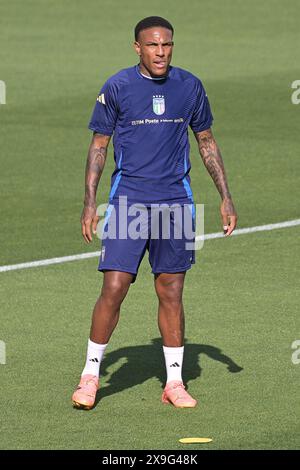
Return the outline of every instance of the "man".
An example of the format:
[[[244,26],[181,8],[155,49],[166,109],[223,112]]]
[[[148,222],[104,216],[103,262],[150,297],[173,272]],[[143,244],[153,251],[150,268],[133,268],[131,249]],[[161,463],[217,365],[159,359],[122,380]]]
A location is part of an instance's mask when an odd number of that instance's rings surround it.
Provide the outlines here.
[[[213,120],[207,96],[200,80],[187,71],[170,66],[173,47],[173,26],[161,17],[148,17],[139,22],[135,28],[135,39],[134,48],[140,59],[139,64],[121,71],[108,80],[99,93],[89,127],[94,132],[87,159],[84,208],[81,219],[83,237],[87,243],[91,243],[99,219],[96,214],[96,191],[105,163],[110,138],[114,133],[114,155],[116,167],[112,177],[109,209],[114,208],[117,214],[121,212],[120,197],[126,197],[129,203],[142,203],[150,211],[151,205],[163,203],[168,204],[191,205],[193,196],[191,191],[189,173],[190,169],[188,131],[189,125],[197,140],[201,157],[219,192],[222,200],[220,208],[225,235],[229,237],[236,225],[237,217],[228,187],[221,155],[210,128]],[[104,274],[102,290],[94,308],[86,361],[79,385],[71,398],[75,407],[89,409],[93,407],[99,383],[99,368],[106,347],[112,333],[118,322],[121,304],[137,274],[140,263],[147,248],[154,278],[154,283],[159,302],[158,323],[162,338],[167,374],[166,384],[162,396],[162,403],[170,403],[179,408],[188,408],[196,406],[197,401],[188,394],[182,382],[182,367],[184,348],[184,313],[182,299],[185,274],[194,262],[194,250],[186,250],[186,238],[153,239],[149,230],[146,238],[136,239],[120,237],[103,239],[99,268]]]

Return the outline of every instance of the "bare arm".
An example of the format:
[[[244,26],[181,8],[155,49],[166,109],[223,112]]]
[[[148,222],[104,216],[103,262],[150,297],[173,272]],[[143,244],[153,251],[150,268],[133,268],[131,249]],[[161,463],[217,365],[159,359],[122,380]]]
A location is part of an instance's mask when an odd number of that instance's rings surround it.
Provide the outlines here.
[[[218,146],[210,129],[200,132],[196,132],[195,136],[198,143],[199,151],[204,164],[213,180],[216,187],[221,197],[222,201],[220,209],[224,231],[227,236],[231,234],[236,226],[237,222],[237,216],[229,190],[224,166],[221,154]]]
[[[82,234],[86,242],[88,243],[92,241],[91,226],[94,233],[96,232],[96,228],[99,218],[96,214],[96,195],[99,181],[105,165],[108,145],[110,140],[110,136],[94,133],[89,149],[87,158],[85,176],[85,191],[84,206],[81,217]]]

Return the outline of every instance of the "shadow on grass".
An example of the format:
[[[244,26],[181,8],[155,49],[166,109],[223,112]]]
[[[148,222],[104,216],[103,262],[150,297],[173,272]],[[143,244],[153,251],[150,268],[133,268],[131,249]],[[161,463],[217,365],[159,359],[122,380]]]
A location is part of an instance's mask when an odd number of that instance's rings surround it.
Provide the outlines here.
[[[107,354],[102,363],[100,371],[101,377],[108,375],[107,369],[118,361],[122,360],[123,364],[114,372],[113,372],[103,388],[98,391],[95,405],[105,397],[109,396],[143,383],[156,376],[164,387],[166,375],[162,346],[162,342],[161,338],[156,338],[152,340],[152,344],[128,347],[124,347]],[[183,380],[186,385],[190,380],[200,378],[202,370],[200,363],[201,363],[201,355],[204,354],[214,360],[222,363],[227,366],[228,371],[232,373],[238,373],[244,369],[236,364],[231,358],[227,356],[218,348],[210,345],[198,344],[192,344],[185,341],[185,348],[183,370]]]

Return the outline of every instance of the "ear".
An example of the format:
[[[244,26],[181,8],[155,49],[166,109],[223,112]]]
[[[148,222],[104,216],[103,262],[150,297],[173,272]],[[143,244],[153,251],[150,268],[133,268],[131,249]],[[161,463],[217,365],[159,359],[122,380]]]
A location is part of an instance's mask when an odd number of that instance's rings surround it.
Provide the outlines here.
[[[136,40],[133,45],[134,48],[138,56],[139,55],[140,57],[141,53],[141,49],[140,45]]]

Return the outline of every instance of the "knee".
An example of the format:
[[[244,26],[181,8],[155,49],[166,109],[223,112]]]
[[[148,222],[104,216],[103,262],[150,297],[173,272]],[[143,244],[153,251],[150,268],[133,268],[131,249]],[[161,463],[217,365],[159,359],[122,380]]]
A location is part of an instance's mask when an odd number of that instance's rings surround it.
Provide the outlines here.
[[[123,282],[119,278],[112,279],[108,282],[104,282],[101,293],[101,297],[107,301],[108,302],[115,305],[117,304],[121,304],[126,295],[126,294],[128,290],[128,285]]]
[[[166,303],[174,305],[178,305],[182,303],[182,283],[176,280],[174,281],[165,283],[161,283],[157,288],[157,292],[159,300],[162,303]]]

